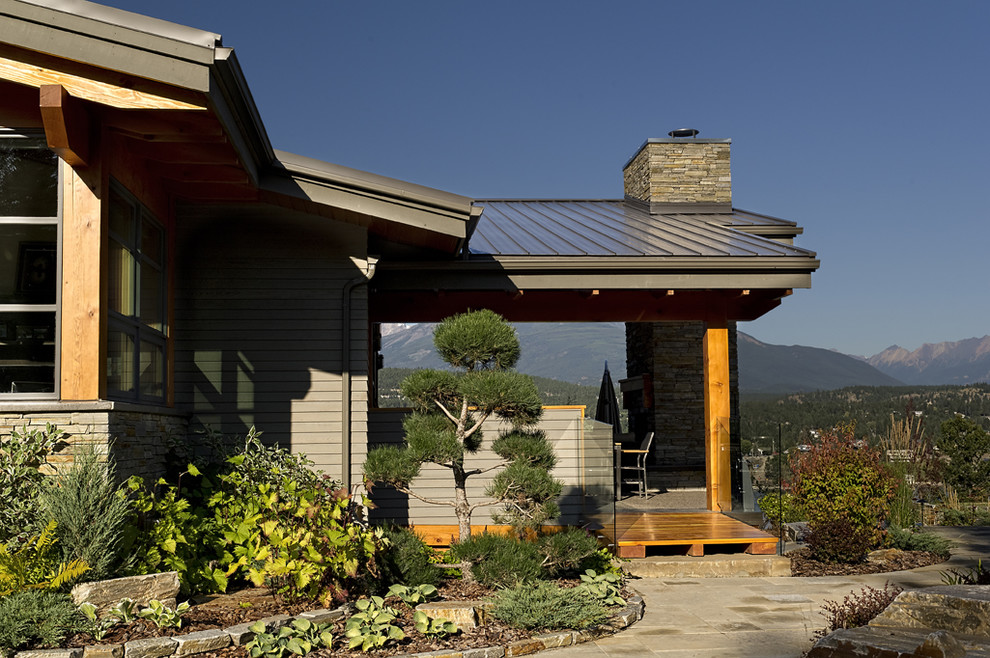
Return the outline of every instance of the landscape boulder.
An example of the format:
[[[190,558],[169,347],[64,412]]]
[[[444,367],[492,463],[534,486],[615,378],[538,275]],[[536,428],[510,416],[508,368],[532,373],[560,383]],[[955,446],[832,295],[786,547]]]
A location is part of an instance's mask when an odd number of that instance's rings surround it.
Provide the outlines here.
[[[126,577],[78,584],[71,591],[72,600],[77,605],[87,601],[96,606],[100,615],[115,606],[124,598],[129,598],[139,606],[147,606],[151,600],[157,600],[169,607],[174,608],[179,590],[179,580],[177,571]]]

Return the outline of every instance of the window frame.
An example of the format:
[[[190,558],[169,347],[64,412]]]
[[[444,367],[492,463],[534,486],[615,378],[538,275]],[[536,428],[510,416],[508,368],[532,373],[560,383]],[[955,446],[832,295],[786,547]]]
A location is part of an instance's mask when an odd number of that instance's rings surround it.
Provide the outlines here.
[[[52,392],[18,392],[0,391],[0,402],[14,400],[57,400],[60,396],[61,370],[61,298],[63,225],[63,161],[55,154],[56,180],[55,188],[56,200],[55,216],[0,216],[0,225],[29,226],[55,226],[55,298],[53,303],[0,303],[0,313],[54,313],[54,354]],[[42,131],[20,129],[0,126],[0,142],[23,140],[24,144],[32,147],[51,151]]]
[[[129,299],[124,301],[130,304],[133,315],[125,315],[108,304],[107,313],[107,359],[106,390],[108,399],[164,405],[167,401],[169,377],[168,366],[168,312],[167,233],[166,227],[147,206],[115,179],[111,178],[108,202],[112,209],[117,200],[129,207],[132,237],[131,242],[112,229],[114,222],[108,222],[108,240],[122,247],[132,261]],[[130,370],[132,388],[126,390],[112,387],[110,348],[115,335],[125,336],[131,339]],[[157,312],[161,328],[156,328],[142,319],[142,270],[148,266],[159,273],[159,307]],[[149,342],[157,351],[160,376],[155,383],[162,389],[160,396],[142,392],[142,345]],[[159,230],[159,250],[157,262],[143,251],[143,232],[146,221]],[[113,268],[108,266],[107,285],[112,297],[115,282]]]

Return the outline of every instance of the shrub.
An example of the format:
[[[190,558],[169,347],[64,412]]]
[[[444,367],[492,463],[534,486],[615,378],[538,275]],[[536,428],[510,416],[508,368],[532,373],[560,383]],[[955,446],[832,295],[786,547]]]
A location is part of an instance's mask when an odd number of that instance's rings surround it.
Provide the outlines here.
[[[880,524],[886,517],[896,486],[896,481],[881,461],[876,450],[866,446],[856,447],[852,426],[823,431],[820,440],[807,452],[797,452],[792,458],[793,483],[792,491],[806,514],[812,536],[818,534],[818,546],[822,549],[821,556],[843,554],[852,559],[859,559],[867,552],[882,545],[883,535]],[[846,540],[856,544],[847,551],[831,543]]]
[[[974,525],[983,526],[990,525],[990,510],[978,510],[956,509],[949,508],[943,511],[942,520],[942,525],[951,526],[969,526]]]
[[[528,582],[540,578],[543,573],[544,556],[540,553],[535,543],[527,541],[520,541],[512,537],[484,533],[472,536],[469,540],[452,545],[448,554],[448,562],[454,563],[467,561],[472,564],[473,575],[478,582],[491,587],[506,587],[521,582]]]
[[[531,584],[521,584],[500,591],[491,598],[492,607],[491,614],[498,619],[514,627],[529,629],[583,629],[603,622],[608,617],[605,608],[588,593],[576,588],[565,589],[554,583],[543,581],[538,581]]]
[[[95,581],[116,573],[121,563],[120,551],[123,534],[131,515],[129,503],[114,482],[113,464],[102,464],[91,449],[77,452],[70,470],[47,480],[40,491],[40,501],[49,518],[56,522],[56,533],[64,561],[81,560],[91,567],[87,577]]]
[[[865,626],[873,619],[886,609],[903,589],[887,582],[881,590],[866,586],[857,595],[853,592],[846,596],[841,603],[829,600],[824,601],[822,613],[825,617],[828,625],[825,629],[816,631],[815,638],[821,638],[836,630]]]
[[[85,620],[67,595],[50,591],[27,590],[0,598],[0,618],[3,622],[0,626],[0,653],[10,657],[15,651],[37,646],[50,647],[57,647],[71,634],[84,629]]]
[[[37,496],[45,475],[38,469],[46,463],[50,454],[65,446],[64,433],[48,423],[44,429],[23,427],[20,431],[14,429],[6,439],[0,439],[0,543],[21,542],[32,536],[37,536],[46,523],[39,511]]]
[[[807,538],[807,543],[813,557],[822,562],[830,562],[853,563],[861,562],[871,550],[875,547],[873,538],[867,534],[862,532],[845,516],[840,516],[821,520],[815,524]]]
[[[990,479],[990,462],[983,458],[990,450],[990,434],[974,421],[966,418],[957,417],[941,424],[941,434],[937,443],[939,449],[948,459],[943,465],[945,482],[958,490],[965,496],[973,497],[986,493]]]
[[[383,527],[384,536],[390,545],[387,551],[383,552],[379,561],[379,567],[381,575],[380,582],[383,587],[385,583],[395,583],[410,586],[416,586],[424,584],[437,585],[443,576],[442,570],[433,565],[432,558],[435,552],[411,529],[392,526]]]
[[[543,566],[549,577],[554,578],[580,571],[584,562],[598,550],[598,540],[587,531],[577,528],[566,528],[558,532],[549,533],[538,538],[537,543],[538,550],[544,557]]]
[[[803,517],[803,513],[797,501],[793,495],[787,492],[771,491],[762,495],[758,500],[758,504],[766,519],[772,523],[775,529],[779,530],[780,526],[783,524],[801,521]]]
[[[978,560],[976,567],[965,570],[961,570],[951,569],[941,574],[943,583],[949,585],[990,585],[990,570],[983,567],[982,560]]]
[[[909,529],[903,529],[896,526],[892,526],[888,529],[887,538],[891,547],[907,551],[924,551],[936,554],[943,558],[948,558],[952,544],[950,540],[930,532],[917,531]]]
[[[215,565],[221,555],[223,540],[210,511],[200,506],[193,506],[187,493],[178,485],[169,485],[163,478],[157,481],[157,491],[146,489],[142,478],[133,475],[126,484],[132,495],[132,504],[136,517],[131,526],[131,533],[127,541],[129,551],[137,557],[129,572],[139,574],[171,570],[178,571],[181,591],[186,594],[225,591],[228,583],[226,573]],[[199,474],[194,466],[190,465],[189,475]]]

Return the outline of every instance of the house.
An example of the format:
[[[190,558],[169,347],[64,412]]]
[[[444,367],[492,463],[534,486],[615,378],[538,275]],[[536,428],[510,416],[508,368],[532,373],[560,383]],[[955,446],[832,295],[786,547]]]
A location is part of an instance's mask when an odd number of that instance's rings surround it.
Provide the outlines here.
[[[647,141],[625,167],[625,198],[609,201],[480,201],[276,150],[270,143],[235,53],[215,34],[79,0],[0,0],[0,434],[25,424],[53,423],[114,453],[121,474],[155,474],[163,468],[171,441],[206,429],[243,434],[253,424],[269,439],[307,454],[328,473],[354,486],[371,436],[377,322],[434,321],[452,313],[485,305],[513,320],[623,320],[631,323],[628,404],[635,404],[640,429],[658,430],[658,458],[681,455],[695,467],[700,460],[710,510],[731,506],[728,420],[732,415],[732,350],[735,321],[759,318],[795,288],[809,287],[816,255],[790,244],[800,229],[792,222],[732,209],[728,141],[675,136]],[[664,363],[685,361],[665,354],[691,351],[675,389],[689,388],[691,431],[679,437],[661,431]]]

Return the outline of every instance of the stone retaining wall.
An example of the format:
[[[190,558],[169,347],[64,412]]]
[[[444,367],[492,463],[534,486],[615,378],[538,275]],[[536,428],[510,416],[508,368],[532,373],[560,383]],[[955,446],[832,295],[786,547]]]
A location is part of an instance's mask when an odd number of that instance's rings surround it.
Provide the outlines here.
[[[0,436],[7,436],[14,430],[43,428],[50,423],[65,432],[69,447],[49,457],[49,463],[57,469],[72,463],[72,446],[92,445],[97,455],[112,455],[116,465],[117,477],[122,480],[134,475],[155,479],[163,474],[169,441],[185,439],[188,428],[187,416],[169,409],[108,402],[78,403],[53,403],[0,404]]]

